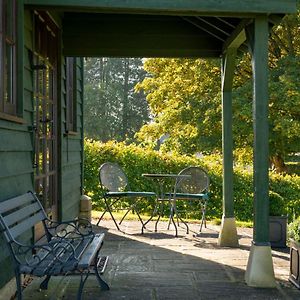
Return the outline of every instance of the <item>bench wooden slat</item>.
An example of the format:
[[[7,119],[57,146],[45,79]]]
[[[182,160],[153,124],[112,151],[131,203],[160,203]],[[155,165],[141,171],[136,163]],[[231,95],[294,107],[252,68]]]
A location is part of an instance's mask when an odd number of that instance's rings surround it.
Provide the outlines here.
[[[10,233],[13,238],[15,238],[17,237],[26,231],[31,228],[40,221],[41,221],[45,219],[45,216],[43,212],[40,212],[35,215],[27,219],[26,219],[19,223],[15,226],[10,228]]]
[[[12,213],[4,217],[4,219],[8,227],[15,223],[20,221],[30,216],[31,215],[35,214],[40,211],[42,212],[41,208],[39,204],[36,202],[24,207],[23,208]]]
[[[27,193],[20,196],[4,201],[0,203],[0,213],[4,213],[8,211],[19,207],[34,200],[35,200],[33,195],[31,193]]]
[[[78,265],[78,268],[82,268],[84,269],[91,265],[91,264],[94,259],[97,252],[101,246],[103,242],[104,237],[104,233],[100,234],[96,234],[91,242],[83,253]]]

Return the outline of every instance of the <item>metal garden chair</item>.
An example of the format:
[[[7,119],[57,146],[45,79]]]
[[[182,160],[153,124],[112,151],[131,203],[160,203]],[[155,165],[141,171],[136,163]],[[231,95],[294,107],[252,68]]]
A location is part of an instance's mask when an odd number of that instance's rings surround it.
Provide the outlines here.
[[[209,199],[209,187],[210,181],[207,172],[201,168],[196,166],[192,166],[186,168],[179,172],[180,175],[190,175],[187,177],[177,179],[174,188],[174,192],[168,196],[173,199],[174,203],[174,211],[170,213],[176,214],[178,226],[179,222],[178,218],[184,223],[187,228],[187,234],[189,230],[187,223],[184,221],[182,219],[178,213],[177,204],[177,200],[189,201],[191,205],[191,203],[197,201],[199,202],[202,215],[200,227],[200,233],[204,224],[206,229],[206,211],[207,203]],[[169,225],[170,227],[171,219],[170,217]]]
[[[136,207],[139,201],[143,198],[157,197],[155,192],[130,191],[128,187],[128,180],[126,175],[120,166],[116,163],[107,162],[101,165],[99,169],[99,175],[100,185],[104,192],[103,196],[106,208],[99,219],[96,225],[98,225],[107,211],[108,211],[118,230],[120,230],[119,226],[123,221],[129,212],[132,211],[136,212],[139,219],[142,224],[142,232],[143,234],[144,224]],[[114,217],[112,211],[114,210],[126,210],[126,211],[118,225]],[[135,199],[132,203],[128,203],[130,204],[120,207],[114,208],[119,201],[124,198]]]

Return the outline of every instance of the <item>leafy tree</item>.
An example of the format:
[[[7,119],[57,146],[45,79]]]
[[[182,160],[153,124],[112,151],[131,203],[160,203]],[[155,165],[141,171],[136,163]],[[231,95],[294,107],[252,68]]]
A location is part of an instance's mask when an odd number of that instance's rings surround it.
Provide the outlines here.
[[[135,58],[88,58],[85,62],[85,133],[87,137],[104,141],[113,139],[118,140],[132,140],[135,132],[149,119],[148,105],[142,92],[134,93],[134,86],[145,77],[145,72],[142,67],[143,63],[141,59]]]
[[[144,65],[145,70],[151,75],[136,86],[137,90],[144,90],[147,94],[147,99],[153,117],[153,121],[143,126],[136,136],[140,140],[153,146],[158,138],[167,132],[170,136],[162,146],[165,150],[175,150],[181,153],[189,153],[199,151],[208,151],[221,146],[221,110],[219,98],[220,84],[215,84],[220,82],[220,70],[215,61],[209,61],[198,59],[148,59]],[[214,130],[211,130],[213,125]]]
[[[142,142],[154,145],[156,140],[164,133],[169,133],[170,137],[162,147],[166,150],[175,150],[182,153],[219,151],[221,147],[221,107],[219,62],[214,60],[162,59],[148,59],[143,66],[150,75],[143,82],[137,85],[137,90],[143,90],[147,93],[147,97],[153,118],[152,122],[143,126],[137,136]],[[299,135],[300,123],[300,84],[299,80],[300,60],[300,18],[299,14],[286,16],[281,24],[273,29],[270,39],[270,52],[269,65],[270,69],[269,92],[270,159],[278,171],[284,171],[284,159],[287,154],[295,153],[300,151]],[[250,54],[246,54],[239,60],[234,81],[233,114],[235,148],[251,147],[253,143],[252,114],[252,74],[250,58]]]

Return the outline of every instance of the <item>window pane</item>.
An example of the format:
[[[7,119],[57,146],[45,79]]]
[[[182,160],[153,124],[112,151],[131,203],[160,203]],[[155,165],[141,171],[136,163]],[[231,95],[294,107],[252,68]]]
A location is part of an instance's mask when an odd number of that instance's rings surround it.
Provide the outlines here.
[[[15,20],[15,15],[14,2],[16,1],[9,0],[7,1],[5,1],[6,8],[5,10],[6,14],[5,31],[6,35],[6,39],[11,40],[9,41],[14,41],[15,37],[15,30],[14,26]]]
[[[0,111],[10,114],[15,115],[16,113],[16,39],[16,0],[0,0],[0,62],[0,87],[1,91],[0,96]]]
[[[66,129],[69,131],[75,131],[77,130],[76,125],[76,92],[77,92],[76,87],[76,58],[72,57],[67,57],[66,60],[66,82],[65,80],[66,86]]]
[[[5,66],[4,69],[5,70],[4,75],[4,104],[13,103],[13,66],[14,68],[13,61],[14,63],[13,56],[13,47],[10,46],[12,45],[6,44]]]

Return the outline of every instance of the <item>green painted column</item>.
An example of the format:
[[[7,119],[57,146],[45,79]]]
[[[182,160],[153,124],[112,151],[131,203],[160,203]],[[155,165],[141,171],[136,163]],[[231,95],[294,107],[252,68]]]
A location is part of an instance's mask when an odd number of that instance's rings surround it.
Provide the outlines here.
[[[252,64],[254,80],[253,85],[253,109],[254,143],[254,244],[269,244],[269,201],[268,197],[269,181],[268,173],[269,161],[269,150],[268,141],[269,137],[268,133],[269,129],[268,118],[268,37],[269,31],[267,17],[260,17],[255,19],[254,28],[254,41],[252,49]]]
[[[223,213],[225,217],[234,217],[233,196],[233,146],[232,123],[232,85],[235,65],[236,49],[234,48],[228,48],[226,54],[222,60],[222,140],[223,162]]]
[[[268,34],[269,32],[267,16],[259,16],[254,19],[254,26],[248,30],[249,35],[248,39],[250,46],[250,50],[252,53],[252,64],[254,80],[253,85],[253,113],[254,135],[254,234],[246,271],[245,276],[246,283],[250,286],[257,287],[275,287],[276,285],[272,257],[271,249],[269,241],[269,210],[268,187],[269,183],[268,172],[268,142],[268,49]]]
[[[234,215],[233,194],[233,146],[232,123],[232,86],[234,73],[236,53],[237,52],[236,48],[227,48],[225,53],[222,58],[222,139],[223,161],[223,212],[221,228],[219,235],[218,243],[220,246],[237,247],[238,245],[238,239]]]

